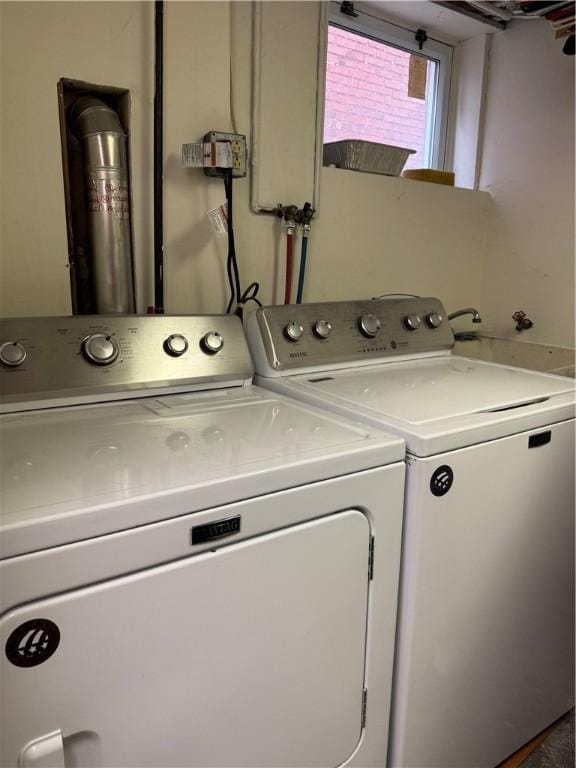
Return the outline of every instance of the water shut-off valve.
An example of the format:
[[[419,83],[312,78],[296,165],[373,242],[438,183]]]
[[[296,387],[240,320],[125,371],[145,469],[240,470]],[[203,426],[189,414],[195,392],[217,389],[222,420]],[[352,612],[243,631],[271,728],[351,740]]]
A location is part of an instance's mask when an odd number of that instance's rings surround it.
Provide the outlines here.
[[[292,287],[293,259],[293,241],[296,224],[302,225],[302,242],[296,302],[301,304],[303,293],[307,254],[307,246],[314,210],[309,202],[305,202],[301,209],[294,205],[286,205],[278,204],[274,210],[274,214],[278,219],[283,220],[286,230],[287,249],[286,260],[286,271],[284,304],[291,303]]]
[[[534,326],[534,322],[529,318],[523,310],[519,310],[513,313],[512,318],[515,322],[516,331],[520,332],[528,330]]]
[[[288,235],[292,235],[294,232],[299,211],[298,207],[295,205],[291,205],[283,206],[282,204],[278,204],[275,210],[275,214],[277,218],[283,220],[285,225],[286,231]]]

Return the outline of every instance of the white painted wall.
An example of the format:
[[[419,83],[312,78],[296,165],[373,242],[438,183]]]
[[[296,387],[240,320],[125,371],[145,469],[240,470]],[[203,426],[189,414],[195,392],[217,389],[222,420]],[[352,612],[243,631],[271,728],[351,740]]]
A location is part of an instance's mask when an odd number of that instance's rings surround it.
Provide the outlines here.
[[[447,150],[447,168],[454,170],[456,185],[470,189],[478,189],[481,160],[486,80],[486,65],[492,34],[481,33],[461,42],[454,48],[453,69],[450,103],[450,127]]]
[[[150,264],[152,259],[151,200],[151,168],[153,75],[150,62],[153,39],[153,4],[133,2],[1,2],[0,7],[1,20],[0,59],[0,149],[2,200],[0,226],[0,304],[3,315],[41,315],[70,314],[71,306],[57,91],[57,82],[62,76],[126,88],[131,92],[131,133],[135,247],[138,259],[138,292],[142,296],[150,291]]]
[[[0,4],[2,19],[2,185],[4,190],[1,243],[2,314],[67,314],[70,310],[66,238],[56,88],[60,76],[129,88],[132,94],[132,129],[133,183],[139,311],[151,303],[152,221],[151,149],[152,145],[153,4],[149,3],[42,2]],[[305,296],[307,300],[369,296],[396,291],[440,295],[450,308],[480,302],[489,196],[484,193],[324,168],[320,216],[312,230],[309,280]],[[170,2],[166,4],[165,226],[166,308],[168,312],[220,312],[225,307],[225,240],[215,239],[204,214],[224,200],[222,183],[180,166],[181,143],[199,139],[207,129],[230,129],[229,55],[232,50],[235,108],[239,132],[250,132],[251,5],[247,2]],[[291,194],[299,204],[311,198],[309,157],[315,134],[309,118],[314,107],[315,67],[302,66],[302,57],[316,58],[318,3],[269,3],[263,18],[267,21],[262,123],[268,130],[262,189],[279,201]],[[265,303],[281,296],[283,251],[280,226],[270,218],[249,212],[249,179],[235,183],[237,246],[244,285],[260,279]],[[287,35],[286,13],[300,34],[292,46]],[[278,152],[270,143],[270,133],[277,134]],[[309,135],[301,154],[297,147]]]
[[[199,141],[208,130],[231,131],[229,95],[230,8],[227,2],[173,2],[165,4],[165,286],[165,310],[172,313],[221,312],[225,305],[226,288],[225,275],[226,239],[218,240],[214,238],[206,212],[225,201],[222,180],[206,178],[201,170],[181,168],[182,143]]]
[[[496,336],[551,345],[574,346],[574,166],[575,111],[574,92],[574,59],[562,53],[562,43],[554,39],[553,33],[546,21],[520,21],[514,23],[504,32],[493,36],[489,70],[482,166],[480,182],[481,188],[490,192],[494,202],[493,219],[488,232],[485,280],[482,293],[482,309],[490,330]],[[510,316],[518,309],[524,310],[536,324],[532,330],[518,335]]]
[[[322,213],[318,222],[315,243],[328,243],[329,247],[316,248],[316,255],[311,264],[309,288],[314,299],[344,299],[350,296],[373,296],[388,292],[404,292],[442,297],[448,311],[479,302],[483,267],[484,234],[490,209],[490,199],[486,194],[434,184],[325,168],[322,175]]]

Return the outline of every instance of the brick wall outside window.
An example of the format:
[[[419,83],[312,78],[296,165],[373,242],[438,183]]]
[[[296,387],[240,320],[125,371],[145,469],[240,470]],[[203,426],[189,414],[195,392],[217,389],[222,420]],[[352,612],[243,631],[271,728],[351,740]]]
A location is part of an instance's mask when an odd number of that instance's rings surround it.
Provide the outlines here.
[[[408,97],[409,53],[330,25],[328,36],[325,112],[324,143],[346,139],[361,139],[418,150],[408,161],[405,167],[424,167],[423,153],[426,130],[426,101]],[[428,68],[428,77],[432,76],[430,62]]]

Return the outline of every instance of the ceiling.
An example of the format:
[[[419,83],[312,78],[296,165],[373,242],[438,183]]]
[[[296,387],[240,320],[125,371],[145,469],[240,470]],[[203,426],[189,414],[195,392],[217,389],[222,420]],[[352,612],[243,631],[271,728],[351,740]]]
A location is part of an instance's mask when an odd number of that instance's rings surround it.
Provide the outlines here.
[[[361,4],[369,13],[372,9],[377,15],[402,26],[406,26],[411,29],[424,28],[429,35],[447,43],[456,43],[482,33],[497,31],[494,27],[432,3],[427,0],[367,0]]]

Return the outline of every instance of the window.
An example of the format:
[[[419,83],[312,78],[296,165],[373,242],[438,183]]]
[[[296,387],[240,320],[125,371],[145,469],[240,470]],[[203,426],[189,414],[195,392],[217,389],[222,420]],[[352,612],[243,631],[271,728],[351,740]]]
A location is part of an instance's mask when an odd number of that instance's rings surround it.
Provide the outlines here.
[[[324,143],[347,139],[360,139],[417,150],[407,161],[406,167],[444,168],[444,162],[449,84],[451,72],[452,46],[429,39],[420,51],[414,32],[384,21],[356,8],[357,17],[341,14],[339,3],[331,3],[328,34],[324,131]]]

